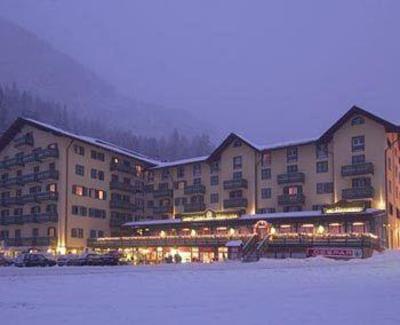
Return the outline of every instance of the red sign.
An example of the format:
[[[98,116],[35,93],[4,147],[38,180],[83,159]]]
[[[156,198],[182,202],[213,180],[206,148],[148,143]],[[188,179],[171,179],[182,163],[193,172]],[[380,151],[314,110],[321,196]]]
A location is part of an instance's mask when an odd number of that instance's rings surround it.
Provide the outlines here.
[[[320,247],[317,247],[313,248],[309,248],[307,251],[307,255],[310,256],[322,256],[334,258],[343,258],[347,259],[352,258],[362,258],[363,254],[361,249],[345,248],[330,248]]]

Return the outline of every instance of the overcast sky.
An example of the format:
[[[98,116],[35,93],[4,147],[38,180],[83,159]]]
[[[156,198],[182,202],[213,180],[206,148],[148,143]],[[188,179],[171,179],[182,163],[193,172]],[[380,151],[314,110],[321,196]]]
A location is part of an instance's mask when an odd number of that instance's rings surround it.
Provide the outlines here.
[[[236,131],[261,144],[284,140],[312,137],[321,133],[354,103],[400,123],[400,0],[344,0],[326,1],[214,0],[84,0],[0,0],[0,14],[26,27],[92,69],[111,82],[123,93],[167,106],[186,109],[210,121],[223,132]]]

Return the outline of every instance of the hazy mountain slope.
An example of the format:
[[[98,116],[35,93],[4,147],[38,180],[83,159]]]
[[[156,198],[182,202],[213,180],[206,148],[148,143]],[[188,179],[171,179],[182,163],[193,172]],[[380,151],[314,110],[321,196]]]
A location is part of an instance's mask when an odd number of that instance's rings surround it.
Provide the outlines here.
[[[185,133],[191,135],[207,131],[205,125],[195,119],[188,113],[184,111],[167,109],[156,105],[133,100],[122,96],[108,83],[97,76],[75,60],[57,50],[28,31],[10,22],[0,18],[0,83],[7,83],[16,82],[20,87],[31,91],[45,98],[52,99],[66,104],[70,108],[83,116],[88,115],[94,118],[117,123],[137,134],[147,135],[152,134],[157,136],[169,134],[171,129],[176,128]]]

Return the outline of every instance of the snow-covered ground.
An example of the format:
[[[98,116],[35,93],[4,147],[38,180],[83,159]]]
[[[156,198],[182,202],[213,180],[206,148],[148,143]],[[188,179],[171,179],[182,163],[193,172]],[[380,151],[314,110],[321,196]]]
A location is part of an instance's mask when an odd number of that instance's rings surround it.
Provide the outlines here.
[[[335,261],[320,258],[303,260],[266,260],[250,264],[234,263],[170,265],[131,267],[84,267],[19,269],[15,268],[0,268],[0,324],[85,324],[188,324],[192,325],[203,324],[338,324],[400,324],[400,252],[386,252],[367,260]]]

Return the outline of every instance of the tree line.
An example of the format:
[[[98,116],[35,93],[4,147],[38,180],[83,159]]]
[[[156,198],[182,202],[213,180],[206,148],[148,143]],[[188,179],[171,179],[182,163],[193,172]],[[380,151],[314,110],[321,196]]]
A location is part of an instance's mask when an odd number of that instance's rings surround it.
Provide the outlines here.
[[[69,111],[67,107],[58,102],[49,100],[45,100],[24,90],[19,89],[15,83],[12,84],[0,85],[0,132],[3,133],[17,117],[26,117],[50,124],[70,132],[82,135],[95,137],[121,146],[125,148],[139,152],[150,157],[162,160],[174,160],[195,157],[209,154],[213,150],[213,146],[208,135],[204,134],[196,136],[190,137],[180,134],[178,130],[174,130],[168,135],[159,138],[137,135],[131,130],[121,130],[114,126],[110,125],[104,121],[81,118],[72,111]]]

